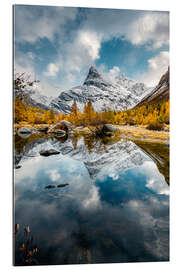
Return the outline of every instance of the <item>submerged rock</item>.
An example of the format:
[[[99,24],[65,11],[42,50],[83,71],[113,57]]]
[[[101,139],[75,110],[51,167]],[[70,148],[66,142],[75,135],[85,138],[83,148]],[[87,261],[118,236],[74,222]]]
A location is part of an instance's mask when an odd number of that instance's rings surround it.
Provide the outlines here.
[[[55,134],[57,136],[65,136],[66,134],[67,133],[63,130],[59,129],[60,130],[56,130],[51,133]]]
[[[17,165],[16,164],[15,169],[19,169],[23,166],[20,165]]]
[[[40,153],[40,155],[45,156],[55,155],[60,153],[60,152],[54,149],[50,149],[46,150],[42,150],[38,153]]]
[[[48,132],[49,128],[50,127],[46,126],[44,127],[38,128],[38,131],[41,132],[46,132],[44,133]]]
[[[44,187],[46,188],[44,189],[52,189],[57,187],[54,185],[48,185]]]
[[[59,188],[64,187],[70,184],[67,183],[65,184],[60,184],[56,186]]]
[[[29,133],[27,134],[32,133],[32,129],[31,129],[27,127],[22,127],[18,129],[18,134],[26,134]]]
[[[22,139],[26,139],[30,137],[32,133],[18,133],[18,136],[22,138]]]

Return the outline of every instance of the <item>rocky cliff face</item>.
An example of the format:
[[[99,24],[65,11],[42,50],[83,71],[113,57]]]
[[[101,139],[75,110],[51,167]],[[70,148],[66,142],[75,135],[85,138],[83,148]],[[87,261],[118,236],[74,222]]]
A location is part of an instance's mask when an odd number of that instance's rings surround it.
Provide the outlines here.
[[[134,106],[138,103],[149,93],[150,93],[151,89],[147,87],[142,83],[140,83],[125,77],[123,74],[115,78],[114,82],[109,82],[104,79],[94,67],[90,67],[88,74],[83,84],[83,85],[75,87],[67,91],[62,92],[59,97],[52,100],[50,106],[54,109],[67,114],[70,112],[73,100],[77,101],[78,108],[82,111],[86,103],[90,100],[92,103],[95,110],[99,112],[106,110],[104,109],[117,110],[125,110],[130,108]]]
[[[169,67],[168,70],[161,78],[157,86],[153,89],[151,93],[144,97],[140,103],[136,106],[140,106],[146,104],[151,104],[167,100],[169,99],[169,86],[170,88],[169,79]]]

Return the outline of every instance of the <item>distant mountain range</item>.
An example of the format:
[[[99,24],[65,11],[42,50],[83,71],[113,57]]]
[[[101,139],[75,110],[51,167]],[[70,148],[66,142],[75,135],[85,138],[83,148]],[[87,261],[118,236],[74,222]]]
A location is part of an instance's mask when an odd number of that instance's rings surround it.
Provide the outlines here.
[[[129,109],[146,103],[153,102],[157,102],[169,98],[169,70],[162,76],[158,85],[154,88],[147,87],[144,83],[138,82],[129,78],[125,77],[125,75],[121,74],[115,78],[112,82],[105,80],[94,67],[90,67],[88,74],[83,84],[83,85],[75,87],[69,90],[61,92],[57,98],[48,97],[41,94],[40,93],[36,84],[32,87],[24,90],[28,94],[28,98],[24,101],[29,104],[45,110],[53,109],[57,112],[68,114],[70,113],[72,104],[75,99],[79,109],[82,112],[85,104],[89,101],[91,101],[95,111],[102,112],[100,111],[111,110],[120,111]],[[16,96],[20,95],[17,90],[15,93]]]

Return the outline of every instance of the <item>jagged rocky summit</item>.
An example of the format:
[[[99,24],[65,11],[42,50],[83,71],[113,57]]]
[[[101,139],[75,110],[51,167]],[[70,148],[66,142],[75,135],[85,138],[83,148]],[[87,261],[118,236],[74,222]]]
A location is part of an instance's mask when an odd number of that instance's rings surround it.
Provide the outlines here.
[[[96,111],[100,112],[106,110],[114,110],[119,111],[128,109],[133,107],[141,101],[152,89],[148,87],[144,84],[125,77],[126,76],[122,74],[116,77],[112,83],[104,79],[94,67],[90,67],[88,74],[83,84],[83,85],[75,87],[67,91],[63,91],[59,96],[51,101],[50,107],[56,110],[67,114],[70,112],[73,101],[76,100],[79,110],[83,112],[84,105],[89,101],[91,101],[93,106]]]

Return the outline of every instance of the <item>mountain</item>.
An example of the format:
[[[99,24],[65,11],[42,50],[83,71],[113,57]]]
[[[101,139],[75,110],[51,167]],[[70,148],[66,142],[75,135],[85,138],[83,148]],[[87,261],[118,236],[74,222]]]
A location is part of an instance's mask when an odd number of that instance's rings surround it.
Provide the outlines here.
[[[51,108],[66,114],[70,113],[71,107],[74,100],[76,100],[79,109],[83,112],[84,105],[89,101],[91,101],[95,111],[101,112],[107,109],[119,111],[128,109],[135,106],[137,104],[146,96],[150,93],[152,89],[145,86],[146,84],[135,81],[131,79],[127,78],[122,74],[116,77],[113,82],[108,81],[104,79],[94,67],[90,67],[88,74],[83,84],[79,86],[73,88],[67,91],[63,91],[58,97],[52,100],[50,104]]]
[[[129,78],[125,77],[125,75],[121,74],[112,81],[106,81],[103,77],[94,67],[90,67],[88,74],[83,84],[66,91],[61,92],[59,96],[55,98],[45,96],[40,93],[38,84],[34,84],[30,87],[31,86],[26,87],[23,91],[19,91],[19,89],[15,89],[15,96],[19,96],[26,103],[41,109],[47,110],[54,109],[54,111],[63,113],[68,114],[70,113],[73,101],[76,100],[79,110],[82,112],[85,104],[89,101],[91,101],[95,111],[99,112],[107,110],[121,111],[125,110],[148,103],[152,103],[161,101],[169,99],[169,69],[161,78],[158,84],[154,89],[147,87],[144,83],[138,82]]]
[[[41,109],[45,110],[49,110],[50,108],[50,104],[53,98],[52,97],[48,97],[40,93],[38,84],[35,83],[31,86],[27,86],[22,90],[21,90],[17,87],[16,86],[14,90],[15,96],[15,97],[19,97],[21,99],[27,104],[35,107]]]
[[[146,104],[150,104],[157,103],[163,101],[165,101],[169,99],[169,67],[167,71],[163,76],[162,76],[157,86],[153,89],[151,93],[144,97],[141,101],[137,106],[140,106]]]

